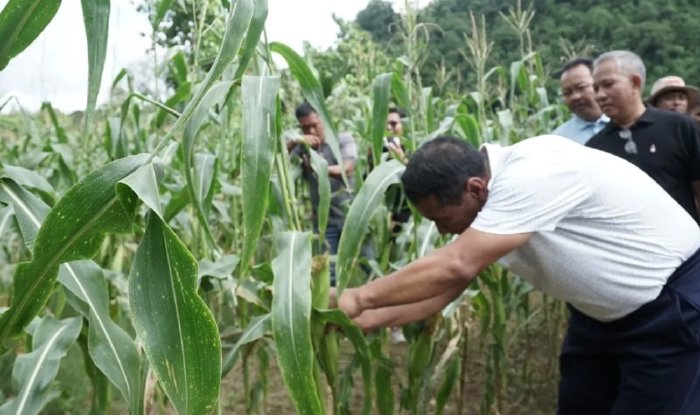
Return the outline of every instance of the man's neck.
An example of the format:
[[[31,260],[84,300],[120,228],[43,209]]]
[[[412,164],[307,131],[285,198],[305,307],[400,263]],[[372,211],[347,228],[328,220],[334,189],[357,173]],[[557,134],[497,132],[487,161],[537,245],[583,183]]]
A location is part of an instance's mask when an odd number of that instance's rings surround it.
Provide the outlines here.
[[[602,112],[600,112],[596,114],[598,115],[593,115],[586,117],[582,116],[577,114],[578,117],[583,120],[590,123],[597,122],[595,121],[599,120],[602,115]]]
[[[483,176],[486,182],[487,183],[488,183],[491,177],[491,168],[489,155],[488,151],[485,147],[481,147],[481,152],[484,158],[484,163],[485,171],[484,176]]]
[[[634,106],[632,110],[620,116],[613,120],[619,127],[624,128],[628,128],[634,124],[644,113],[646,109],[645,105],[639,100]]]

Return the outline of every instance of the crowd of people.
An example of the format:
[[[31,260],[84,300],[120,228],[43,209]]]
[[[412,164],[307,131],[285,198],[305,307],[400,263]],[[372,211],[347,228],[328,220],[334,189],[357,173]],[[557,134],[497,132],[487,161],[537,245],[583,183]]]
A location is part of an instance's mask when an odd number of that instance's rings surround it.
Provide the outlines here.
[[[700,199],[700,125],[688,115],[698,114],[698,90],[674,75],[656,80],[647,99],[643,95],[647,72],[641,59],[630,51],[610,51],[593,60],[576,59],[563,66],[560,76],[562,97],[573,116],[550,134],[529,138],[509,147],[486,143],[478,150],[459,138],[441,137],[426,142],[408,158],[399,143],[387,139],[386,148],[408,164],[401,180],[405,195],[422,216],[434,222],[441,233],[457,235],[452,242],[390,274],[344,292],[331,301],[365,330],[396,326],[429,318],[459,296],[486,266],[499,262],[543,292],[568,304],[571,318],[560,356],[559,414],[700,414],[700,233],[698,208]],[[289,145],[291,152],[303,142],[327,159],[331,178],[337,178],[340,165],[327,147],[318,117],[313,110],[296,112],[305,135]],[[351,174],[358,155],[354,141],[340,139],[345,170]],[[336,182],[333,205],[341,208],[342,181]],[[399,115],[392,111],[386,128],[401,126]]]

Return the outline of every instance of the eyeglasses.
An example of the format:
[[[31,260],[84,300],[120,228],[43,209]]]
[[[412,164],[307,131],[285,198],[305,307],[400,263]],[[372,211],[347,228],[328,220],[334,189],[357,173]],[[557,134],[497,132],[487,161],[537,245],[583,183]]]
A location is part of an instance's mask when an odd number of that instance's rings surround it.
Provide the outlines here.
[[[388,121],[387,124],[392,127],[395,127],[401,123],[398,121]]]
[[[637,154],[637,145],[633,139],[631,130],[628,128],[623,128],[618,133],[620,138],[626,140],[624,147],[625,152],[629,154]]]

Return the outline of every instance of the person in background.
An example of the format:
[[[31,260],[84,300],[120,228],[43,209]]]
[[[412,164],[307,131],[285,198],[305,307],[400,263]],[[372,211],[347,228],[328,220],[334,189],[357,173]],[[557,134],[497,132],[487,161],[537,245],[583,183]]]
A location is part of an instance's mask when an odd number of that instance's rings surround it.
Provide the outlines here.
[[[406,151],[403,144],[404,134],[402,119],[405,118],[405,114],[395,106],[389,109],[387,117],[387,136],[385,137],[384,150],[403,163],[408,162]],[[392,233],[396,234],[399,230],[401,224],[405,223],[410,219],[411,213],[408,207],[404,196],[400,188],[396,188],[394,192],[390,192],[388,201],[392,214],[392,220],[395,225]]]
[[[611,120],[606,127],[590,139],[586,145],[619,156],[637,166],[651,177],[665,190],[700,224],[697,201],[700,197],[700,127],[687,115],[645,106],[641,97],[647,72],[641,58],[630,51],[612,51],[603,54],[595,60],[593,74],[596,98],[601,108]]]
[[[346,187],[342,177],[342,170],[344,169],[347,177],[349,186],[354,186],[354,169],[357,158],[357,147],[354,138],[348,133],[339,133],[338,137],[342,160],[337,160],[330,147],[325,140],[324,126],[316,110],[306,102],[297,107],[295,114],[303,134],[300,138],[287,142],[287,148],[291,156],[301,157],[303,161],[303,179],[309,183],[314,225],[317,229],[317,211],[319,202],[318,179],[310,166],[306,146],[315,151],[325,159],[328,164],[328,171],[332,195],[330,203],[330,208],[325,238],[328,244],[331,255],[336,255],[345,219],[345,213],[352,199],[352,193]],[[331,261],[331,285],[335,286],[335,265]]]
[[[592,68],[593,60],[585,58],[577,58],[565,64],[560,71],[561,95],[566,105],[570,110],[572,114],[571,118],[554,130],[553,134],[568,138],[580,144],[585,144],[589,138],[601,130],[608,123],[608,117],[602,112],[595,99],[595,94],[593,88]]]
[[[404,134],[402,119],[406,116],[402,111],[397,108],[393,107],[389,109],[387,117],[387,132],[389,133],[385,139],[384,149],[392,153],[399,161],[406,162],[405,150],[402,142]]]
[[[460,235],[451,242],[395,272],[359,287],[343,290],[336,305],[365,330],[408,323],[434,315],[458,297],[484,268],[497,261],[544,292],[569,304],[571,315],[560,358],[559,414],[700,415],[700,229],[683,209],[646,174],[620,158],[550,135],[525,139],[507,148],[486,143],[479,152],[461,139],[445,137],[429,141],[413,154],[401,179],[407,196],[424,218],[434,221],[439,233]]]
[[[700,97],[697,98],[695,102],[691,107],[689,110],[689,115],[697,121],[698,125],[700,125]]]
[[[698,88],[691,86],[686,86],[685,82],[682,77],[674,76],[668,76],[658,79],[653,85],[651,91],[651,95],[646,99],[645,103],[659,109],[683,113],[688,113],[689,107],[689,103],[693,103],[697,101],[698,97]]]

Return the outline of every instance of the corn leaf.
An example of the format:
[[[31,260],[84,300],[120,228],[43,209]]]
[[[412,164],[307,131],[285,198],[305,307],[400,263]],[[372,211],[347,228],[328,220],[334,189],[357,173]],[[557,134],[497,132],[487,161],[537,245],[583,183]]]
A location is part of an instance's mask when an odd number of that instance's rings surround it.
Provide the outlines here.
[[[149,208],[154,211],[160,216],[163,216],[158,187],[158,181],[157,176],[163,175],[156,171],[157,165],[153,163],[147,163],[136,170],[121,180],[116,185],[116,189],[117,193],[121,198],[126,199],[131,196],[131,192],[137,195],[140,200]]]
[[[433,104],[433,92],[431,87],[426,87],[421,90],[421,105],[425,112],[425,129],[430,132],[435,131],[438,127],[438,120],[436,119],[435,112]]]
[[[131,408],[131,413],[141,413],[143,404],[143,372],[141,368],[141,361],[134,342],[126,333],[109,318],[108,297],[106,282],[100,268],[93,261],[76,261],[59,266],[59,280],[78,300],[73,307],[89,320],[88,349],[94,363],[120,391]],[[7,193],[3,189],[3,185],[10,189],[12,197],[18,200],[17,208],[22,218],[21,231],[27,245],[31,245],[28,241],[33,241],[50,208],[40,201],[28,198],[31,194],[12,182],[0,184],[0,199]]]
[[[337,271],[338,296],[348,286],[349,272],[359,253],[372,216],[376,210],[383,202],[383,197],[388,187],[399,181],[399,176],[406,167],[397,160],[389,160],[376,167],[368,176],[354,200],[348,212],[339,243],[336,273]]]
[[[85,123],[86,127],[85,130],[88,135],[93,129],[92,121],[100,88],[106,55],[109,30],[110,0],[82,0],[83,19],[85,26],[88,50],[88,93]]]
[[[478,121],[469,113],[466,105],[462,104],[457,107],[457,113],[455,117],[455,121],[462,131],[463,135],[466,137],[468,142],[474,147],[479,148],[482,142],[482,138],[480,133]]]
[[[270,333],[271,315],[269,313],[252,318],[250,322],[236,343],[228,353],[224,359],[222,367],[222,377],[226,376],[230,370],[234,367],[242,347],[259,339]]]
[[[0,72],[4,69],[12,59],[29,46],[40,34],[51,21],[57,12],[61,4],[61,0],[10,0],[0,14],[0,48]]]
[[[199,267],[198,280],[205,276],[210,276],[215,278],[224,279],[229,277],[235,268],[239,261],[239,257],[235,255],[226,255],[214,262],[207,260],[200,260]]]
[[[27,169],[23,167],[2,163],[2,172],[0,173],[0,177],[6,177],[10,178],[23,187],[34,189],[40,192],[45,199],[53,200],[54,189],[44,177],[35,171]]]
[[[74,306],[89,321],[88,342],[88,352],[94,364],[121,393],[125,401],[129,403],[131,414],[139,414],[143,412],[144,390],[144,375],[143,364],[135,343],[128,334],[111,320],[109,316],[109,305],[108,290],[105,278],[101,269],[92,261],[74,261],[61,266],[59,273],[59,280],[80,302]]]
[[[371,340],[369,347],[372,355],[372,360],[375,364],[375,372],[374,379],[375,391],[382,391],[376,394],[376,405],[379,413],[384,414],[393,414],[395,411],[395,396],[393,390],[392,378],[394,366],[393,361],[382,353],[382,343],[380,335]]]
[[[219,176],[219,165],[218,160],[215,155],[198,153],[194,155],[194,189],[197,200],[205,214],[208,215],[211,208],[212,201],[214,197],[214,191],[217,177]]]
[[[82,318],[74,318],[58,321],[50,317],[46,317],[39,322],[34,330],[33,341],[34,351],[18,357],[13,368],[13,384],[18,392],[17,397],[6,402],[0,409],[0,415],[34,415],[39,413],[47,403],[59,395],[49,391],[49,387],[57,375],[61,359],[65,356],[68,347],[75,342],[80,332],[82,322]]]
[[[70,189],[49,213],[41,226],[35,242],[32,261],[19,264],[14,272],[11,307],[0,316],[0,342],[17,335],[41,311],[49,296],[56,280],[59,265],[72,260],[92,258],[99,248],[106,232],[124,233],[131,230],[130,217],[135,207],[136,199],[134,195],[118,199],[115,190],[116,183],[136,170],[146,162],[148,155],[138,155],[114,161],[94,171]]]
[[[11,220],[14,216],[14,211],[9,205],[7,207],[0,209],[0,235],[5,236],[8,228],[9,228]]]
[[[276,113],[276,100],[280,85],[280,77],[260,77],[244,76],[242,88],[243,102],[243,138],[241,159],[242,205],[244,224],[244,242],[241,257],[241,264],[244,270],[251,260],[259,238],[266,215],[268,198],[277,134],[275,125]]]
[[[400,73],[394,73],[391,83],[391,87],[392,93],[399,106],[403,110],[410,114],[411,106],[409,94],[406,85],[401,77]]]
[[[319,321],[339,327],[352,343],[355,348],[356,353],[356,357],[360,364],[362,375],[364,392],[363,415],[367,415],[371,413],[372,407],[372,378],[371,353],[365,337],[360,328],[351,321],[345,313],[337,309],[333,310],[315,310],[314,315]]]
[[[172,108],[175,108],[179,104],[187,101],[191,97],[192,91],[192,86],[190,82],[182,82],[177,88],[171,97],[165,102],[165,106]],[[154,122],[157,127],[161,127],[165,119],[169,112],[161,108],[157,114]]]
[[[285,232],[278,236],[279,253],[272,263],[274,274],[272,312],[272,330],[277,352],[277,360],[284,380],[296,409],[299,414],[323,414],[324,410],[317,392],[314,376],[314,360],[310,329],[311,301],[310,275],[311,271],[311,249],[309,233]]]
[[[191,114],[191,118],[187,122],[183,135],[183,143],[182,150],[184,153],[185,175],[187,182],[187,187],[190,197],[190,201],[193,202],[197,216],[211,246],[216,247],[208,222],[204,199],[198,189],[204,187],[197,184],[198,180],[207,179],[201,176],[197,177],[194,147],[196,135],[207,118],[209,110],[214,106],[223,104],[225,99],[233,85],[231,81],[222,81],[213,86],[207,93],[201,101],[201,105]],[[213,180],[213,177],[207,178]]]
[[[372,121],[371,136],[373,164],[375,166],[380,165],[380,157],[382,152],[383,142],[387,128],[387,119],[391,84],[393,77],[393,73],[384,73],[375,78],[373,87],[374,95],[372,110]]]
[[[51,121],[56,133],[57,138],[59,143],[63,144],[67,144],[69,140],[67,135],[65,131],[59,122],[57,115],[50,102],[43,102],[41,108],[42,110],[46,110],[49,114]]]
[[[156,373],[164,390],[179,414],[190,414],[197,415],[211,413],[219,395],[221,367],[221,349],[218,329],[211,313],[197,292],[197,263],[191,254],[174,233],[156,214],[148,214],[145,234],[137,250],[129,277],[129,299],[134,328],[152,367]]]
[[[239,0],[230,9],[227,17],[225,30],[221,46],[212,66],[201,85],[197,88],[196,92],[183,111],[182,115],[178,118],[172,128],[168,133],[168,137],[182,130],[187,125],[194,114],[199,108],[206,95],[238,54],[244,37],[250,26],[253,14],[255,0]],[[164,138],[163,143],[168,142]]]
[[[36,235],[41,224],[48,213],[50,208],[36,196],[19,185],[15,182],[6,178],[0,179],[0,201],[13,207],[19,228],[26,246],[29,250],[33,249]]]
[[[318,183],[319,203],[316,211],[319,231],[318,232],[320,237],[324,237],[327,226],[330,208],[331,190],[330,181],[328,171],[328,164],[326,160],[315,151],[309,151],[310,157],[310,162],[312,169],[316,175]]]
[[[254,10],[249,29],[239,58],[238,67],[233,78],[235,80],[241,79],[249,63],[254,55],[262,34],[268,13],[268,0],[256,0],[254,4]]]

